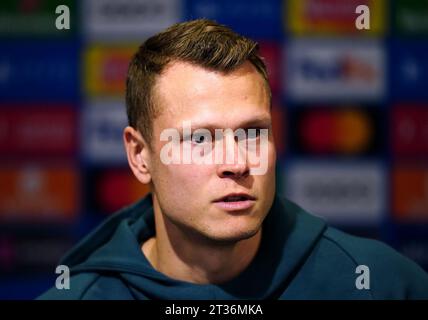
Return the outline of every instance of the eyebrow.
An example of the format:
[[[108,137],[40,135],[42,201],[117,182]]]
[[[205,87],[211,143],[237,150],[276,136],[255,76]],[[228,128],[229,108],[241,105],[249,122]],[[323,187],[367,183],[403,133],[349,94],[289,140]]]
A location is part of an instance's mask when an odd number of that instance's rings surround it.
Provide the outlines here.
[[[262,117],[252,118],[245,120],[239,124],[236,128],[229,128],[235,130],[241,128],[243,129],[255,127],[270,127],[272,122],[271,117],[269,116],[264,116]],[[192,121],[191,124],[192,131],[198,129],[207,129],[211,131],[213,131],[216,129],[226,129],[229,127],[225,127],[221,125],[220,126],[213,123]],[[181,133],[182,126],[181,126],[177,128]]]

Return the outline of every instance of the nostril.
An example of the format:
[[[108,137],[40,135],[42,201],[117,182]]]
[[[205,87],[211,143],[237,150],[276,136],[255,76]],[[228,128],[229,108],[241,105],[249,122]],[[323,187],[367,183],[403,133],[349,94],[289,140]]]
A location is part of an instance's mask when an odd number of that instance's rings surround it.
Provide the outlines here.
[[[245,177],[249,175],[249,170],[242,171],[238,171],[224,170],[226,171],[222,171],[221,174],[222,177]]]

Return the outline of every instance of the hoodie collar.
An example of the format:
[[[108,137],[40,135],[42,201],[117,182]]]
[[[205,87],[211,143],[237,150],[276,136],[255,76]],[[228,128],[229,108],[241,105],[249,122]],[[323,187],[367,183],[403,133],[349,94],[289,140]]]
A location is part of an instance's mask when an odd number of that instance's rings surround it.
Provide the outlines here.
[[[141,251],[141,245],[145,240],[154,235],[154,218],[151,195],[144,199],[112,216],[82,241],[63,259],[62,263],[70,267],[72,273],[89,272],[100,272],[104,271],[117,273],[133,291],[136,296],[165,299],[274,299],[279,297],[286,289],[292,279],[311,252],[326,227],[325,222],[321,219],[308,214],[296,205],[289,201],[276,196],[272,207],[263,224],[262,240],[256,256],[247,268],[235,278],[225,283],[216,285],[200,285],[172,279],[154,269]]]

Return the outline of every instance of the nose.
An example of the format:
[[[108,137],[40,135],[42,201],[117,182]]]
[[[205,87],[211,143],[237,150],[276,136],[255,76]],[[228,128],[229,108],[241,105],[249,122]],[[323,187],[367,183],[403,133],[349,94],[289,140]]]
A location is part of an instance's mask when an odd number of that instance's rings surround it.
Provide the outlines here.
[[[227,177],[235,179],[246,177],[250,174],[250,168],[248,162],[246,149],[241,151],[238,141],[234,141],[232,150],[226,150],[225,149],[226,153],[231,152],[234,156],[231,162],[226,160],[227,157],[223,157],[222,163],[218,165],[217,169],[217,173],[220,178],[227,178]],[[241,154],[239,157],[239,152]]]
[[[248,166],[244,163],[245,164],[241,164],[235,163],[237,164],[228,164],[220,165],[218,171],[218,173],[219,177],[223,178],[227,178],[227,177],[236,179],[245,177],[249,175],[249,170]]]

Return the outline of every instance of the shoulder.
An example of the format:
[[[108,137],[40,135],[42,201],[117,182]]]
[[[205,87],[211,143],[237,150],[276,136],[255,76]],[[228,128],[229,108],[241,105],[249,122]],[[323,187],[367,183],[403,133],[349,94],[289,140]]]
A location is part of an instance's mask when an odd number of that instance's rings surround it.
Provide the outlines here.
[[[107,300],[112,299],[116,300],[133,299],[133,297],[129,290],[122,282],[119,278],[112,276],[95,273],[88,273],[81,273],[71,276],[68,289],[58,289],[54,286],[37,298],[37,300]]]
[[[374,298],[381,299],[428,299],[428,274],[418,265],[389,246],[379,241],[353,236],[331,227],[328,227],[322,236],[321,245],[328,250],[335,253],[345,259],[356,267],[361,266],[365,266],[370,276],[371,291]]]
[[[94,273],[79,273],[81,274],[74,275],[70,277],[69,288],[58,289],[55,285],[36,299],[40,300],[79,300],[84,298],[88,290],[95,285],[98,280],[100,276]]]

